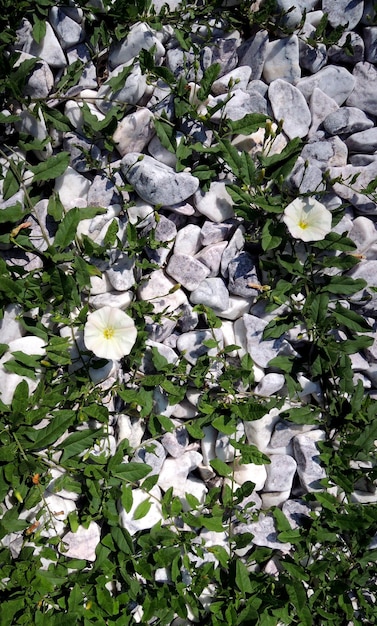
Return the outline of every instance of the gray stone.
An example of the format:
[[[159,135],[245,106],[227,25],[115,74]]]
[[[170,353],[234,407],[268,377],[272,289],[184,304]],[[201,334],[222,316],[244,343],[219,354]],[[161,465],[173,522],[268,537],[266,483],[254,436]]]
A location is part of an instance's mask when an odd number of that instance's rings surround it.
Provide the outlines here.
[[[297,137],[305,137],[308,133],[311,121],[311,116],[309,108],[302,93],[295,87],[289,83],[280,79],[278,79],[270,84],[268,94],[276,122],[283,121],[282,127],[284,131],[290,139]]]
[[[300,434],[295,436],[293,440],[294,455],[297,463],[297,471],[302,487],[308,492],[318,491],[324,489],[319,482],[326,478],[326,473],[320,462],[319,452],[314,441],[304,434]]]
[[[222,256],[225,249],[227,245],[227,241],[223,241],[207,246],[203,248],[194,257],[209,268],[210,272],[209,277],[216,277],[219,273],[221,262]]]
[[[38,99],[42,99],[46,98],[52,89],[54,84],[54,76],[49,66],[46,61],[38,60],[29,76],[27,78],[23,90],[23,94],[32,98]],[[14,66],[15,68],[21,65],[24,60],[36,58],[26,53],[22,53]]]
[[[113,181],[104,174],[97,174],[93,180],[89,189],[88,196],[88,206],[93,206],[108,207],[109,205],[120,204],[122,201],[122,197]]]
[[[219,349],[223,348],[222,334],[219,329],[214,329],[214,331],[206,330],[195,330],[183,333],[177,338],[177,349],[184,357],[188,362],[194,365],[199,357],[207,354],[210,356],[216,356]],[[215,338],[219,344],[219,348],[207,348],[202,342],[212,340]]]
[[[307,503],[302,500],[289,499],[282,505],[282,510],[288,521],[292,529],[296,529],[302,526],[306,522],[304,521],[309,521],[310,517],[311,510]]]
[[[151,317],[146,314],[144,318],[145,322],[145,329],[148,334],[148,338],[152,341],[158,342],[162,342],[170,336],[174,330],[176,326],[176,321],[171,319],[168,317],[161,317],[161,322],[157,322]]]
[[[350,152],[354,152],[371,154],[377,150],[377,127],[355,133],[351,135],[346,139],[346,143]]]
[[[190,256],[182,254],[173,254],[170,259],[166,269],[167,274],[176,280],[180,284],[188,290],[191,291],[195,290],[203,280],[209,276],[210,270],[203,264],[194,258]]]
[[[267,44],[269,40],[268,32],[265,30],[259,30],[251,39],[246,41],[241,47],[238,52],[239,56],[239,65],[248,65],[252,70],[251,75],[254,80],[261,78],[267,50]]]
[[[105,273],[114,289],[118,291],[126,291],[132,287],[135,283],[135,277],[134,273],[135,263],[134,259],[129,257],[126,253],[120,253],[116,255],[116,260],[111,264],[109,269]]]
[[[150,155],[157,160],[174,169],[175,169],[177,162],[177,158],[175,154],[164,147],[161,142],[157,135],[155,135],[148,144],[148,151]]]
[[[82,43],[67,50],[67,56],[69,65],[71,65],[78,60],[82,61],[84,64],[81,70],[80,77],[77,84],[83,89],[92,89],[96,90],[98,88],[96,68],[95,65],[91,59],[91,54],[87,44]]]
[[[323,122],[324,129],[331,135],[356,133],[373,128],[373,122],[360,108],[344,106],[327,116]]]
[[[377,206],[375,202],[366,195],[359,192],[366,188],[377,176],[377,161],[373,161],[370,165],[362,167],[356,167],[352,165],[347,165],[343,167],[334,167],[329,169],[330,178],[335,179],[341,177],[344,182],[334,182],[333,189],[336,194],[343,199],[349,201],[361,214],[377,214],[376,210]],[[357,175],[356,180],[354,177]],[[350,183],[352,180],[352,186]]]
[[[165,449],[172,457],[177,458],[181,456],[186,450],[189,443],[189,436],[187,431],[185,427],[181,427],[176,429],[171,433],[166,433],[162,436],[161,442]]]
[[[329,23],[334,27],[341,26],[347,26],[348,29],[353,29],[360,21],[362,17],[364,8],[364,4],[363,0],[338,0],[335,2],[332,0],[322,0],[322,8],[323,12],[328,14]]]
[[[320,89],[329,96],[334,99],[337,104],[342,105],[350,95],[355,86],[355,80],[354,76],[344,68],[333,65],[322,68],[314,75],[302,78],[296,84],[297,89],[301,91],[305,98],[309,101],[311,95],[316,87]]]
[[[83,40],[85,36],[85,32],[81,25],[71,18],[59,7],[54,6],[50,8],[49,18],[50,22],[57,35],[63,50],[75,46]]]
[[[252,257],[246,252],[241,252],[230,262],[228,268],[229,278],[228,289],[231,294],[245,298],[249,298],[254,296],[259,295],[259,290],[260,284],[256,269],[256,264]]]
[[[293,479],[296,472],[297,465],[292,456],[281,454],[273,454],[270,458],[270,464],[266,465],[267,477],[264,487],[264,491],[269,492],[275,492],[290,491],[292,487]]]
[[[194,78],[191,73],[192,67],[195,60],[195,54],[191,51],[186,51],[179,48],[176,48],[167,50],[166,55],[166,65],[169,70],[173,73],[176,78],[178,78],[182,75],[186,76],[189,80]],[[201,79],[203,74],[202,70],[198,71],[198,79]]]
[[[227,309],[229,305],[229,296],[228,291],[222,279],[220,278],[209,277],[202,281],[198,287],[194,290],[192,292],[190,296],[190,300],[192,304],[203,304],[205,305],[221,311]]]
[[[185,200],[196,192],[199,186],[199,179],[186,172],[176,173],[173,169],[157,161],[149,156],[138,153],[131,153],[122,158],[121,165],[121,169],[128,182],[132,184],[139,196],[147,202],[169,206],[181,202]]]
[[[308,163],[300,156],[296,161],[296,162],[285,182],[289,190],[294,193],[298,192],[302,194],[310,192],[326,191],[326,185],[323,179],[323,175],[322,171],[316,163]]]
[[[239,65],[239,61],[237,53],[237,39],[230,35],[226,38],[217,38],[211,46],[212,58],[208,60],[208,66],[217,63],[220,65],[220,77],[230,72]]]
[[[313,141],[305,145],[301,153],[302,158],[307,161],[318,166],[322,171],[326,171],[329,166],[342,166],[347,164],[347,159],[348,153],[347,146],[349,147],[348,140],[345,144],[339,137],[335,136],[330,138],[317,141],[313,140]]]
[[[297,1],[293,3],[293,0],[276,0],[277,7],[280,9],[281,16],[279,19],[279,24],[286,28],[290,29],[294,29],[298,27],[302,19],[302,13],[300,5]]]
[[[374,0],[364,0],[364,7],[363,14],[361,20],[361,24],[369,25],[372,24],[376,14],[375,4]]]
[[[364,60],[364,42],[360,35],[352,31],[345,31],[341,36],[337,43],[328,49],[328,55],[329,59],[332,63],[341,64],[341,63],[353,65]]]
[[[233,121],[236,121],[243,118],[247,114],[259,112],[255,110],[255,106],[259,107],[262,99],[258,93],[254,99],[250,98],[250,93],[242,89],[239,89],[231,93],[230,100],[227,95],[221,95],[214,97],[210,97],[209,102],[209,107],[214,107],[220,105],[223,101],[225,105],[213,114],[210,119],[214,122],[220,122],[225,117]]]
[[[249,524],[241,523],[234,527],[233,534],[236,535],[242,535],[246,533],[250,533],[253,535],[252,542],[255,545],[267,547],[286,553],[290,551],[292,547],[290,543],[284,543],[278,540],[278,532],[276,529],[274,519],[272,514],[260,514],[258,520]]]
[[[231,71],[227,73],[213,82],[211,90],[213,94],[218,95],[227,93],[229,90],[232,91],[238,89],[246,89],[251,76],[251,68],[246,65],[235,68]]]
[[[258,113],[266,115],[271,115],[271,108],[266,98],[261,94],[259,90],[255,88],[255,83],[258,81],[251,81],[248,85],[246,91],[249,95],[249,107],[251,113]]]
[[[177,329],[181,332],[187,332],[196,328],[198,324],[199,320],[198,312],[196,313],[190,303],[187,302],[181,306],[178,311],[176,311],[178,319],[177,320]]]
[[[310,45],[307,40],[312,37],[316,29],[306,21],[303,28],[300,32],[299,45],[299,62],[301,67],[313,74],[317,72],[326,64],[327,58],[327,52],[326,45],[318,42],[316,46]]]
[[[309,107],[311,114],[312,120],[308,136],[310,138],[314,136],[325,119],[331,114],[339,109],[339,105],[331,98],[320,89],[315,87],[309,101]]]
[[[167,455],[164,447],[159,441],[155,440],[149,440],[145,446],[138,448],[138,449],[132,459],[132,461],[139,463],[143,463],[148,465],[152,468],[148,475],[149,476],[154,475],[158,475],[160,472]]]
[[[100,111],[106,114],[113,106],[113,104],[121,102],[129,106],[136,105],[144,93],[146,88],[146,76],[142,74],[139,63],[135,63],[120,89],[113,91],[111,86],[110,81],[120,74],[127,66],[125,65],[120,65],[110,73],[108,79],[99,88],[96,101],[96,105]]]
[[[299,61],[299,42],[296,34],[291,36],[276,40],[267,44],[266,56],[263,71],[263,78],[268,84],[277,79],[281,79],[290,83],[294,83],[301,78],[301,71]]]
[[[34,56],[45,60],[51,68],[62,68],[66,66],[67,62],[64,53],[56,36],[49,22],[46,22],[46,32],[40,43],[38,43],[33,39],[32,32],[33,27],[29,21],[23,18],[20,28],[17,31],[17,40],[15,45],[16,49],[21,50]]]
[[[270,447],[273,449],[288,447],[295,436],[312,430],[316,426],[308,425],[296,424],[280,419],[276,424],[270,440]]]
[[[353,279],[363,279],[368,283],[368,287],[377,287],[377,260],[362,260],[356,267],[349,272]],[[362,292],[356,295],[362,295]]]
[[[264,340],[262,339],[264,329],[267,325],[267,322],[253,315],[244,314],[242,318],[246,332],[247,350],[255,363],[262,368],[266,368],[270,360],[282,353],[289,354],[290,347],[286,340],[282,337],[271,340]]]
[[[150,110],[144,107],[140,107],[133,113],[128,115],[119,122],[113,136],[113,140],[116,145],[118,151],[122,157],[128,153],[133,152],[142,152],[145,147],[152,138],[155,132],[153,123],[154,117]]]
[[[174,112],[174,98],[170,88],[165,82],[160,79],[156,83],[151,96],[147,105],[153,112],[156,118],[162,116],[160,115],[165,115],[167,119],[172,119]]]
[[[376,114],[377,73],[377,69],[373,64],[366,62],[361,62],[356,64],[353,71],[353,75],[355,82],[354,88],[348,97],[346,101],[347,106],[356,107],[367,113],[374,115]]]
[[[205,221],[202,227],[201,232],[201,242],[203,246],[207,246],[218,242],[222,242],[230,236],[231,232],[234,228],[234,224],[230,223],[214,223],[210,221]]]
[[[149,25],[143,22],[138,22],[132,26],[126,38],[112,44],[109,55],[109,62],[111,69],[129,62],[136,57],[142,49],[149,50],[154,47],[153,51],[155,63],[157,62],[165,55],[165,48],[153,32]]]
[[[243,226],[239,226],[236,230],[229,242],[223,253],[221,261],[221,273],[224,278],[227,278],[229,274],[229,269],[228,271],[229,264],[236,255],[243,249],[245,241],[244,236],[245,231]]]
[[[85,172],[101,168],[101,152],[98,146],[91,140],[87,139],[81,135],[71,132],[73,133],[65,133],[63,141],[63,149],[69,153],[70,157],[70,166],[78,172]]]

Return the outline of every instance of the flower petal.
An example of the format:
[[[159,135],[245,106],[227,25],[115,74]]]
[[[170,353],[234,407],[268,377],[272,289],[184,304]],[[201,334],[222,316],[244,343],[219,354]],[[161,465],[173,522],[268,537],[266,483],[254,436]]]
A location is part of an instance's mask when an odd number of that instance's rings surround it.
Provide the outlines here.
[[[112,360],[119,359],[128,354],[131,350],[137,338],[137,330],[131,317],[123,311],[114,307],[105,306],[88,315],[87,321],[84,328],[84,342],[87,349],[93,351],[96,356]]]

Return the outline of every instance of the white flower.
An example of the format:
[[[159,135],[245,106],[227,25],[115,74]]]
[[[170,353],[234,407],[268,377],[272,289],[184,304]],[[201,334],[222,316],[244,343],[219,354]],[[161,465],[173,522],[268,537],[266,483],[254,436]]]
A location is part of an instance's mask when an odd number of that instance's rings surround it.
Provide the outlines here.
[[[298,198],[291,202],[284,210],[283,219],[291,234],[295,238],[306,242],[322,240],[331,230],[332,216],[331,212],[323,205],[313,198]]]
[[[97,357],[104,358],[111,360],[115,359],[119,359],[128,354],[129,354],[137,338],[137,330],[131,317],[119,308],[105,306],[88,315],[87,321],[84,328],[84,342],[87,349],[92,350]]]

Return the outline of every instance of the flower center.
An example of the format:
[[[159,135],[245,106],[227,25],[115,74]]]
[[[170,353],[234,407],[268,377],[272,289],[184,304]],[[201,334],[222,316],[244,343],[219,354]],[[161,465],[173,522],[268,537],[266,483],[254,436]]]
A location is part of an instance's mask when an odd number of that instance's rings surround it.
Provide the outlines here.
[[[103,334],[105,339],[108,340],[112,339],[114,335],[114,329],[110,327],[108,327],[104,329]]]
[[[303,219],[302,218],[299,222],[299,227],[303,230],[307,229],[309,225],[308,222]]]

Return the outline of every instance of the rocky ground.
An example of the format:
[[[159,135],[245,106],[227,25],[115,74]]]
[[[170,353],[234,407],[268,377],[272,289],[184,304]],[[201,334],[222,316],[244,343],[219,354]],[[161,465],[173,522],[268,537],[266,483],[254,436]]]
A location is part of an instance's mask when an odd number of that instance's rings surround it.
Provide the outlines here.
[[[176,171],[177,156],[165,147],[155,131],[155,120],[174,118],[170,88],[162,79],[151,81],[141,69],[139,54],[149,49],[157,66],[188,78],[193,103],[205,71],[217,62],[221,68],[204,104],[197,101],[202,113],[224,101],[224,106],[213,113],[209,121],[220,125],[224,119],[236,121],[251,113],[265,114],[282,127],[269,146],[270,154],[278,154],[296,137],[303,139],[302,151],[286,181],[293,194],[321,194],[321,203],[332,212],[347,202],[346,214],[334,229],[354,240],[361,261],[350,274],[377,288],[376,199],[361,192],[377,178],[376,86],[377,82],[377,30],[373,2],[297,0],[281,22],[287,29],[272,37],[265,29],[257,29],[247,40],[238,30],[226,31],[220,20],[210,25],[211,33],[201,51],[198,65],[192,51],[183,49],[170,26],[155,31],[142,21],[133,26],[127,36],[103,55],[103,76],[100,81],[86,38],[86,24],[81,10],[73,6],[51,8],[44,38],[37,44],[32,35],[32,25],[25,19],[19,29],[15,49],[21,53],[17,65],[38,56],[38,61],[25,81],[24,93],[32,99],[45,99],[51,108],[63,112],[71,129],[59,130],[25,106],[2,111],[2,116],[17,115],[18,119],[8,125],[7,132],[25,133],[43,142],[33,155],[40,163],[62,150],[69,153],[69,166],[52,184],[65,210],[101,206],[107,212],[81,221],[76,235],[87,235],[101,246],[110,224],[117,224],[119,238],[125,242],[128,220],[143,237],[154,229],[154,240],[162,244],[144,252],[155,268],[141,269],[126,250],[112,249],[109,260],[96,264],[100,274],[92,278],[88,304],[92,311],[108,305],[125,310],[134,300],[153,303],[153,312],[145,317],[148,347],[141,373],[154,372],[148,351],[154,348],[174,365],[184,360],[192,368],[203,353],[215,356],[219,347],[238,345],[229,356],[236,360],[249,353],[254,361],[255,393],[267,398],[283,392],[285,381],[283,374],[269,370],[269,361],[276,356],[294,354],[294,337],[287,332],[280,340],[262,341],[263,330],[276,313],[268,314],[257,299],[264,285],[257,259],[245,244],[246,231],[227,189],[231,177],[221,176],[204,188],[201,180],[189,171]],[[202,501],[215,474],[209,462],[215,458],[231,465],[236,455],[229,436],[208,425],[203,439],[194,441],[184,424],[199,414],[197,390],[188,390],[184,398],[172,406],[157,389],[154,400],[161,414],[172,418],[176,429],[153,442],[152,452],[147,424],[112,405],[114,415],[101,450],[112,456],[125,437],[136,452],[130,460],[148,463],[159,478],[152,491],[156,499],[145,516],[134,520],[133,513],[146,496],[142,488],[133,489],[133,506],[128,512],[120,505],[120,524],[132,534],[152,527],[163,515],[158,501],[169,488],[184,501],[187,492]],[[239,421],[239,434],[270,458],[270,465],[245,464],[236,468],[233,479],[239,485],[252,480],[254,511],[260,511],[258,520],[236,526],[236,532],[252,532],[254,544],[288,552],[292,545],[279,541],[270,506],[281,506],[293,529],[310,510],[301,495],[322,489],[319,481],[325,477],[316,443],[324,438],[324,430],[310,424],[293,425],[281,418],[276,408],[257,421]],[[58,457],[45,497],[51,509],[57,511],[55,529],[46,529],[47,536],[58,531],[69,549],[65,555],[94,561],[101,526],[94,522],[75,533],[67,532],[65,518],[78,507],[76,495],[68,491],[54,492],[54,481],[63,474]],[[9,404],[22,377],[3,368],[11,352],[18,349],[28,354],[43,354],[43,341],[29,336],[17,320],[19,308],[9,304],[0,325],[0,342],[10,346],[0,362],[1,401]],[[356,303],[374,327],[374,344],[362,354],[352,355],[355,379],[362,381],[365,392],[376,398],[377,327],[375,320],[375,292],[367,302]],[[111,134],[117,148],[113,150],[85,135],[89,119],[100,123],[119,101],[129,106]],[[40,251],[53,243],[57,227],[47,210],[48,196],[34,206],[39,220],[29,217],[31,238]],[[183,119],[174,141],[190,135],[207,148],[215,145],[214,132],[201,123]],[[89,374],[105,391],[117,380],[128,380],[120,361],[114,360]],[[264,130],[247,135],[234,133],[231,144],[255,157],[265,149]],[[16,253],[11,249],[0,252],[10,265],[22,265],[27,271],[38,270],[41,262],[39,255]],[[326,12],[331,28],[345,27],[337,43],[313,42],[313,37]],[[78,59],[86,64],[76,84],[56,93],[57,82]],[[217,348],[202,343],[215,337],[193,306],[211,307],[222,324],[214,330]],[[23,541],[21,534],[11,533],[1,540],[17,556]],[[353,493],[354,502],[375,503],[377,494],[361,487]],[[23,188],[1,203],[1,210],[26,201]],[[310,379],[302,377],[302,398],[321,391]],[[84,347],[82,331],[77,331],[71,353],[74,359]],[[127,69],[122,85],[113,90],[110,82]],[[208,548],[215,539],[206,529],[200,534]],[[193,28],[192,41],[198,46],[202,32]],[[276,2],[283,11],[291,8],[290,0]],[[58,331],[67,337],[72,330],[62,324]],[[35,509],[23,514],[33,524]],[[124,190],[128,182],[134,191]]]

